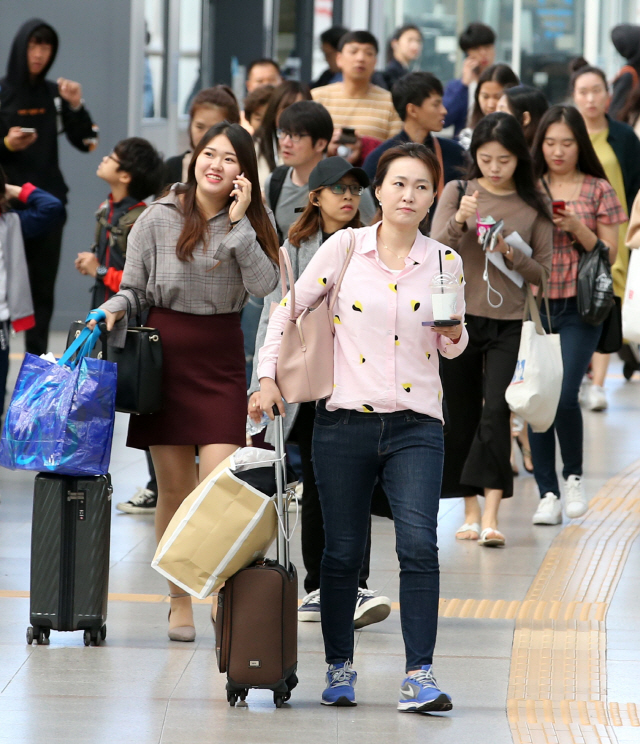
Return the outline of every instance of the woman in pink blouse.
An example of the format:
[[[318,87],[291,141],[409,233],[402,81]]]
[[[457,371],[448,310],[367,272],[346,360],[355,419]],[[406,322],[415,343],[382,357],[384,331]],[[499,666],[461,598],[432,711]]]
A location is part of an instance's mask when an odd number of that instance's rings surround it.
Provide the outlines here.
[[[563,461],[565,513],[568,518],[580,517],[586,512],[588,504],[581,480],[583,469],[583,423],[578,397],[581,382],[600,338],[602,326],[592,326],[583,321],[577,309],[577,287],[578,265],[581,252],[594,250],[599,244],[608,249],[610,263],[615,262],[618,227],[627,217],[603,169],[592,145],[582,115],[572,106],[557,105],[550,108],[541,121],[533,148],[534,165],[554,203],[553,255],[549,292],[552,331],[560,334],[564,370],[561,396],[554,424],[546,433],[529,433],[535,475],[541,499],[533,518],[533,524],[558,524],[562,522],[560,491],[555,463],[557,434]],[[542,314],[543,325],[549,330],[547,314]]]
[[[334,393],[317,407],[313,438],[313,456],[325,527],[325,545],[320,578],[321,616],[328,673],[323,705],[355,705],[356,672],[352,668],[354,644],[353,618],[358,588],[358,576],[364,555],[372,492],[378,478],[386,491],[394,518],[400,570],[401,618],[406,655],[406,677],[402,685],[398,708],[407,711],[450,710],[451,698],[438,689],[431,667],[436,635],[439,592],[439,573],[436,538],[437,514],[444,453],[438,352],[446,357],[458,356],[468,343],[463,324],[435,328],[429,285],[442,266],[458,283],[457,313],[450,317],[461,321],[464,311],[462,261],[455,252],[421,234],[418,229],[431,206],[439,176],[439,163],[423,145],[407,144],[388,150],[380,159],[373,188],[382,210],[382,222],[355,231],[356,247],[335,304]],[[321,246],[296,284],[296,314],[331,291],[342,268],[349,243],[349,234],[340,230]],[[274,404],[284,411],[281,395],[274,378],[281,336],[290,309],[280,306],[271,318],[258,366],[261,406],[269,415]]]

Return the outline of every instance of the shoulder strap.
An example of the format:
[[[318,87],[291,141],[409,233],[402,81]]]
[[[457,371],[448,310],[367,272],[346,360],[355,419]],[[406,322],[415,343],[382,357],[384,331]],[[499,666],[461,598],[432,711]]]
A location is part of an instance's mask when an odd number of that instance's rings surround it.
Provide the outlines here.
[[[108,208],[108,201],[96,212],[96,215],[95,246],[99,245],[100,235],[102,228],[107,226],[108,222],[106,217]]]
[[[286,275],[290,288],[290,319],[295,322],[295,283],[293,280],[293,271],[288,253],[284,246],[280,246],[280,265],[283,299],[286,295],[287,291],[285,277]],[[349,236],[350,243],[345,260],[337,280],[332,289],[332,295],[329,304],[329,314],[332,315],[337,298],[343,279],[356,247],[355,234],[352,227],[345,229]],[[332,330],[335,334],[335,330],[332,325]]]
[[[445,183],[444,180],[444,164],[443,160],[442,149],[437,137],[433,133],[432,135],[433,149],[439,164],[440,168],[440,174],[436,192],[438,197],[442,197],[441,196],[443,192]]]
[[[458,193],[458,210],[461,203],[462,198],[466,195],[467,182],[462,180],[458,179],[456,183],[457,183]]]
[[[275,168],[271,175],[271,178],[269,186],[269,205],[274,213],[285,181],[285,180],[289,170],[289,166],[283,165]]]

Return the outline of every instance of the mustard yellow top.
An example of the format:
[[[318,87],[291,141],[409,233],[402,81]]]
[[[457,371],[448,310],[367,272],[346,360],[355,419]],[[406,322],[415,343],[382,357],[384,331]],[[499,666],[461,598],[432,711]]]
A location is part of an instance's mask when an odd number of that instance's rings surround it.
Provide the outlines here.
[[[589,135],[596,153],[604,169],[605,173],[615,192],[624,210],[628,215],[628,209],[621,167],[613,149],[607,140],[609,133],[608,129]],[[628,222],[619,225],[617,258],[612,267],[612,274],[614,282],[614,291],[620,298],[624,295],[629,259],[629,250],[625,243]]]

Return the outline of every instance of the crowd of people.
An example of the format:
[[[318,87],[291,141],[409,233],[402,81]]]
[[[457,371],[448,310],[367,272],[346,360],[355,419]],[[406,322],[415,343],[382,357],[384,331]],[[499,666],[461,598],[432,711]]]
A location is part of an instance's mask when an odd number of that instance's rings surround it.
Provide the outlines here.
[[[124,512],[154,515],[158,541],[186,496],[247,439],[247,416],[257,423],[281,410],[287,441],[298,446],[303,487],[301,534],[305,596],[298,611],[300,621],[321,621],[328,667],[323,705],[355,705],[354,630],[387,618],[392,602],[368,587],[372,502],[394,521],[400,572],[400,612],[407,660],[397,708],[411,712],[451,710],[452,702],[433,676],[439,591],[436,526],[440,498],[464,498],[464,520],[454,537],[490,548],[508,544],[498,525],[500,504],[514,495],[514,440],[541,493],[533,525],[554,525],[584,515],[589,505],[583,486],[582,403],[595,412],[607,408],[604,388],[609,356],[598,352],[603,327],[584,320],[577,301],[580,255],[596,250],[609,257],[616,294],[621,298],[640,220],[640,57],[640,28],[624,24],[611,32],[614,45],[629,60],[611,87],[604,72],[581,58],[573,61],[567,102],[551,106],[540,89],[523,84],[508,65],[495,62],[495,32],[474,22],[461,34],[462,76],[444,86],[434,74],[416,69],[424,40],[418,26],[402,26],[389,41],[386,68],[378,70],[379,42],[370,32],[334,27],[320,36],[328,67],[311,85],[284,79],[275,59],[257,59],[247,68],[246,97],[242,104],[225,84],[198,91],[190,103],[187,150],[163,160],[152,144],[136,136],[117,142],[96,169],[110,193],[98,209],[93,248],[77,254],[75,269],[94,280],[92,306],[105,310],[111,343],[118,346],[135,312],[145,312],[149,326],[159,329],[163,345],[163,410],[130,418],[127,445],[147,453],[149,484],[117,507]],[[17,31],[0,91],[0,388],[6,387],[10,330],[26,331],[26,352],[45,354],[63,234],[67,188],[58,164],[58,133],[84,153],[95,150],[98,130],[86,108],[79,82],[46,79],[58,48],[58,35],[48,23],[34,18]],[[279,392],[276,369],[283,329],[292,309],[278,287],[280,245],[289,257],[295,282],[295,317],[329,295],[344,274],[334,307],[335,341],[334,389],[326,400],[289,404]],[[512,416],[505,397],[517,363],[528,286],[549,302],[540,309],[544,329],[560,335],[564,372],[556,418],[547,432],[535,432]],[[188,643],[196,638],[190,596],[170,582],[169,639]],[[457,286],[454,312],[436,324],[429,286],[446,276]],[[562,458],[562,487],[556,471],[556,437]],[[500,223],[489,248],[482,241]],[[264,446],[274,443],[270,422]]]

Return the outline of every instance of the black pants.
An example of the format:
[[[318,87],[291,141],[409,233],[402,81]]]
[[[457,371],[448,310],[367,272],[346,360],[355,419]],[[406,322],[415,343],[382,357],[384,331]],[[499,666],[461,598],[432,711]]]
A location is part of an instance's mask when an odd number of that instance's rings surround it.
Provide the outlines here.
[[[42,236],[24,241],[26,257],[33,302],[36,326],[25,333],[26,352],[37,355],[47,353],[49,328],[54,306],[56,277],[60,260],[64,222],[53,230]]]
[[[313,431],[315,415],[315,403],[302,403],[289,439],[298,444],[300,451],[304,486],[303,491],[301,521],[301,537],[302,555],[306,573],[304,584],[305,592],[309,593],[320,588],[320,568],[325,545],[324,523],[311,455]],[[366,589],[370,566],[371,538],[371,522],[369,518],[369,527],[365,555],[359,578],[359,586]]]
[[[147,489],[153,491],[157,497],[158,492],[157,481],[156,475],[152,459],[149,450],[145,452],[148,465],[149,475],[150,478],[146,486]]]
[[[498,320],[466,315],[469,343],[467,349],[456,359],[442,359],[441,374],[448,415],[448,428],[445,437],[445,460],[442,493],[443,497],[483,495],[486,488],[503,490],[503,499],[513,496],[513,475],[510,464],[511,446],[510,411],[505,399],[506,390],[513,376],[517,361],[522,325],[520,320]]]

